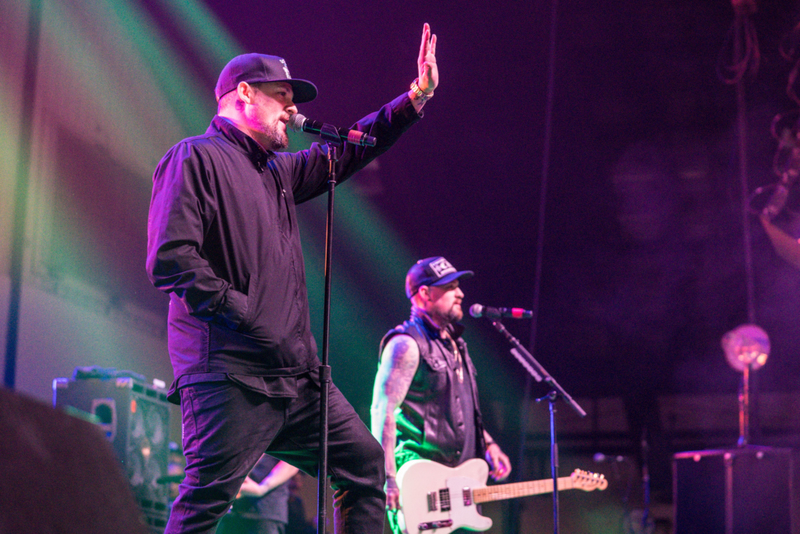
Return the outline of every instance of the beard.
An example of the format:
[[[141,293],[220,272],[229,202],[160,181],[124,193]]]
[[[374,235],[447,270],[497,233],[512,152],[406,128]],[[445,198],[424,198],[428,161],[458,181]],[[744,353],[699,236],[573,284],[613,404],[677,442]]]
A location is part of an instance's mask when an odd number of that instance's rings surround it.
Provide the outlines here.
[[[267,150],[273,150],[275,151],[287,148],[289,144],[288,136],[285,131],[281,127],[282,123],[276,118],[273,122],[269,122],[261,117],[257,116],[252,118],[251,128],[253,132],[258,134],[258,141],[261,146]]]
[[[456,323],[463,319],[463,311],[459,305],[453,305],[448,312],[445,317],[450,324]]]
[[[288,135],[280,129],[278,123],[271,125],[262,125],[262,134],[267,142],[272,148],[272,150],[281,150],[287,148],[289,144]]]

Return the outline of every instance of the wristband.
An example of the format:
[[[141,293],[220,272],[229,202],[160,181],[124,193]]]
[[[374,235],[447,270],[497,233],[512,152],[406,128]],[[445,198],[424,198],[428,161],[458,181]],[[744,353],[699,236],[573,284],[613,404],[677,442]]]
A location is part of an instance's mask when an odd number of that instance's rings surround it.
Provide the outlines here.
[[[430,99],[434,94],[434,92],[427,93],[421,90],[418,84],[419,78],[417,78],[411,83],[410,88],[414,94],[416,98],[422,101],[423,103]]]

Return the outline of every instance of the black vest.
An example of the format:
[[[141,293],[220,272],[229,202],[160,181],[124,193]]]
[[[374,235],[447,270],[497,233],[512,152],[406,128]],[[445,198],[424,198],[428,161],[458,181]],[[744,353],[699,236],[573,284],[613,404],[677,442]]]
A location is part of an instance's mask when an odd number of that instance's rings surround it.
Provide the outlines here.
[[[473,421],[465,421],[462,406],[456,395],[458,388],[453,385],[457,380],[452,353],[446,347],[436,328],[412,310],[411,318],[387,333],[382,340],[380,347],[381,355],[387,342],[397,334],[410,335],[419,346],[420,362],[407,394],[396,417],[397,429],[397,445],[395,453],[398,468],[408,460],[419,458],[428,459],[452,467],[457,465],[461,456],[465,438],[464,425],[474,424],[476,440],[475,447],[476,454],[484,455],[485,451],[482,422],[477,393],[476,372],[468,353],[466,344],[460,335],[463,330],[463,325],[447,326],[451,336],[455,339],[463,360],[466,377],[470,380],[475,417]]]

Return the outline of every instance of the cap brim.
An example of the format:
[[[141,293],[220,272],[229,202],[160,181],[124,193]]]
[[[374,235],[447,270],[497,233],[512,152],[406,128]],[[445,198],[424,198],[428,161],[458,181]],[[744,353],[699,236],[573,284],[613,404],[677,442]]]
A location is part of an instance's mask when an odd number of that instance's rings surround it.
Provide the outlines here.
[[[309,102],[315,99],[318,94],[318,90],[314,84],[306,80],[294,79],[272,80],[263,80],[256,79],[246,82],[251,84],[260,83],[275,83],[284,82],[288,83],[292,86],[293,96],[293,103],[298,104]],[[235,89],[235,87],[217,96],[217,102],[224,96]]]
[[[297,104],[309,102],[315,99],[318,95],[318,91],[315,85],[307,80],[295,79],[285,79],[283,80],[270,80],[269,83],[285,82],[291,85],[293,92],[293,102]]]
[[[292,87],[294,95],[293,100],[294,103],[303,103],[312,101],[317,97],[318,91],[315,85],[309,81],[292,79],[287,81]]]
[[[464,278],[470,278],[475,274],[471,271],[459,271],[454,273],[449,274],[443,277],[438,281],[428,285],[437,286],[445,285],[457,279]]]

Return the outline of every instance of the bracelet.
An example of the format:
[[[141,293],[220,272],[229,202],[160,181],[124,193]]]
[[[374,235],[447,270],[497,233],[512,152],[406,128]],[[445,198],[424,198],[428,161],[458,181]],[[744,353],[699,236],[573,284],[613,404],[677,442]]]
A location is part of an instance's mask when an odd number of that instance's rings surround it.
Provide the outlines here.
[[[420,100],[424,103],[434,95],[434,92],[427,93],[421,90],[421,89],[418,85],[419,77],[411,83],[410,88],[414,94],[416,98]]]
[[[491,445],[495,445],[497,443],[493,441],[488,441],[485,443],[485,447],[488,449]]]

